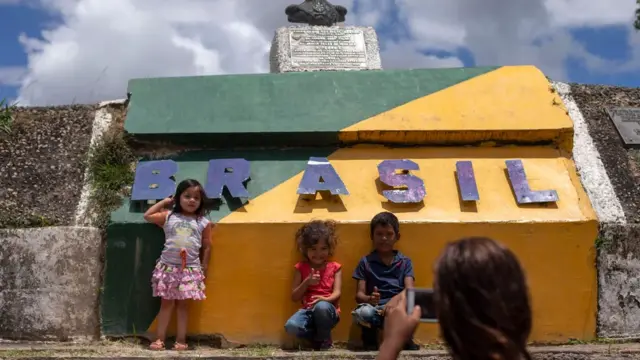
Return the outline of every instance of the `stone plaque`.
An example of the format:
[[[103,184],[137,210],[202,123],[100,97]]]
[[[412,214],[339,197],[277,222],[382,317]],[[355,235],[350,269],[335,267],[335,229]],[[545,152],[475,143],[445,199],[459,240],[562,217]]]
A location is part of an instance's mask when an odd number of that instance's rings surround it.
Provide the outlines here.
[[[323,28],[317,27],[303,30],[294,30],[290,32],[290,46],[291,66],[309,69],[327,69],[338,68],[347,70],[350,69],[367,69],[367,55],[363,31],[361,29],[329,28]]]
[[[277,29],[272,44],[270,55],[270,72],[275,73],[328,71],[348,71],[381,70],[380,50],[376,33],[372,27],[340,26],[328,27],[324,26],[292,26]]]
[[[640,146],[640,108],[609,108],[607,111],[621,137],[625,145],[636,147]]]

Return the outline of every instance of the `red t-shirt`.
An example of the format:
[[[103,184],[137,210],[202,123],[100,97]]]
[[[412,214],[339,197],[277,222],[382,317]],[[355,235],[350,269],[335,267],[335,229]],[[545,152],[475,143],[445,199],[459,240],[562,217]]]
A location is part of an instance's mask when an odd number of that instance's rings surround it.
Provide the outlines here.
[[[302,301],[302,308],[307,309],[314,307],[311,304],[314,296],[328,297],[332,294],[335,280],[335,274],[341,269],[341,265],[336,262],[328,262],[324,268],[319,269],[320,273],[320,281],[318,284],[309,286],[304,295]],[[311,274],[312,268],[308,262],[300,262],[295,265],[295,267],[300,273],[303,281]],[[336,308],[337,313],[340,313],[339,299],[338,299],[332,303]]]

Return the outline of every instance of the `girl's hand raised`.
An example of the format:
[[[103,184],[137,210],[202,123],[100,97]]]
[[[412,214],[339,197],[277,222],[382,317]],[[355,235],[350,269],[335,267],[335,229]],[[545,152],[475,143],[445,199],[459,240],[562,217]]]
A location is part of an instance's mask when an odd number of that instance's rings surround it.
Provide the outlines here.
[[[309,275],[306,280],[309,285],[317,285],[320,281],[320,271],[318,270],[313,270],[312,268],[312,272]]]
[[[173,195],[162,200],[163,204],[165,207],[172,206],[174,203]]]

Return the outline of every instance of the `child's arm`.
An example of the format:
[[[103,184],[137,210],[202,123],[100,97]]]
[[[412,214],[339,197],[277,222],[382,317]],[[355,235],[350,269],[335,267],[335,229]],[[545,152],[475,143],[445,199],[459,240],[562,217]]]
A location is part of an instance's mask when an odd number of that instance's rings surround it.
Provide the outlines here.
[[[157,225],[161,227],[165,224],[166,216],[168,211],[164,208],[174,203],[173,202],[173,199],[170,197],[162,200],[158,202],[152,206],[145,212],[143,216],[145,220],[149,222]]]
[[[406,259],[406,262],[404,270],[404,288],[412,288],[414,287],[415,279],[414,271],[413,269],[412,262],[410,259]]]
[[[202,256],[201,261],[202,273],[206,274],[210,260],[211,249],[212,233],[212,229],[214,225],[212,223],[208,223],[202,233]]]
[[[334,285],[332,295],[326,300],[329,302],[334,302],[340,298],[341,297],[342,275],[342,269],[340,269],[335,273],[334,278]]]
[[[356,301],[359,304],[364,303],[368,303],[373,305],[377,305],[379,298],[379,294],[374,286],[374,293],[367,295],[366,292],[366,280],[358,280],[357,284]],[[373,294],[378,294],[376,295]]]
[[[356,303],[360,304],[363,303],[367,303],[374,304],[375,302],[372,295],[366,295],[366,271],[365,258],[362,258],[359,262],[352,276],[353,279],[357,280]]]
[[[306,291],[309,286],[312,277],[310,276],[303,280],[300,271],[296,270],[294,277],[292,289],[292,293],[291,297],[293,302],[300,302],[302,299]]]

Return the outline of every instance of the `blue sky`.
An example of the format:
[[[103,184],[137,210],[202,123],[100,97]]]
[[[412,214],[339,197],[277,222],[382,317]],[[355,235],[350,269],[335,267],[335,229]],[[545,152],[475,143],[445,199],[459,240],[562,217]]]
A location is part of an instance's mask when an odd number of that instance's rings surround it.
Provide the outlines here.
[[[2,50],[0,58],[0,67],[25,66],[27,62],[27,56],[22,46],[18,40],[20,34],[25,33],[33,37],[39,36],[42,26],[52,20],[49,14],[40,9],[24,6],[0,5],[0,12],[3,18],[2,31],[0,31],[0,42],[2,45]],[[0,99],[5,98],[16,98],[16,87],[0,84]]]
[[[59,90],[62,77],[82,78],[85,84],[99,77],[101,69],[110,69],[110,76],[122,78],[104,85],[110,88],[95,97],[124,93],[127,79],[134,77],[187,75],[232,72],[264,72],[267,68],[240,64],[231,57],[246,58],[245,54],[234,54],[230,56],[229,65],[225,65],[226,49],[219,39],[202,39],[208,28],[190,30],[196,34],[181,43],[172,40],[174,45],[181,50],[188,49],[195,58],[192,68],[181,73],[180,66],[164,71],[160,63],[157,69],[145,69],[144,65],[137,65],[114,53],[114,59],[103,60],[104,55],[88,48],[87,42],[93,36],[84,28],[96,16],[103,16],[105,9],[99,8],[93,0],[73,0],[79,3],[84,2],[86,7],[74,14],[73,7],[43,10],[33,2],[13,4],[2,4],[12,0],[0,0],[0,13],[3,19],[0,41],[3,45],[0,60],[0,75],[3,68],[23,67],[30,76],[34,86],[41,99],[30,100],[26,102],[63,102],[76,97],[70,94],[53,99],[41,94]],[[383,66],[388,67],[402,67],[406,64],[413,67],[447,66],[447,64],[470,66],[475,66],[479,55],[482,59],[478,65],[493,65],[530,64],[537,65],[551,77],[545,67],[550,67],[547,59],[559,54],[545,53],[543,49],[532,59],[504,56],[490,57],[490,49],[483,53],[483,44],[468,42],[463,44],[434,46],[449,41],[455,33],[430,35],[421,43],[417,43],[422,35],[411,29],[406,20],[400,23],[400,11],[394,0],[343,0],[353,1],[350,14],[356,23],[369,22],[376,28],[383,50],[392,45],[397,49],[407,49],[406,44],[411,44],[413,53],[408,61],[406,56],[396,56],[397,50],[383,52]],[[631,29],[631,21],[598,21],[596,14],[580,23],[574,19],[567,20],[572,26],[559,26],[557,31],[567,35],[573,45],[577,44],[589,54],[586,58],[583,53],[567,51],[557,62],[561,68],[551,72],[562,73],[565,78],[559,80],[583,83],[595,83],[636,87],[640,86],[640,66],[628,66],[626,71],[609,71],[611,65],[595,69],[588,59],[595,57],[611,63],[625,63],[634,61],[630,36],[635,35]],[[177,25],[164,18],[165,12],[159,15],[143,5],[146,0],[120,0],[118,4],[127,3],[128,7],[139,6],[139,12],[148,11],[146,18],[156,16],[171,27],[165,36],[169,39],[190,26],[183,21]],[[177,51],[163,45],[148,52],[148,59],[144,59],[145,55],[137,42],[123,45],[130,48],[126,55],[131,57],[131,51],[136,52],[134,58],[143,63],[163,56],[161,48],[172,55]],[[129,37],[119,28],[115,30],[104,26],[120,26],[117,22],[94,28],[97,42],[108,43],[116,37]],[[18,39],[21,34],[44,45],[50,45],[42,57],[33,49],[28,53]],[[0,98],[19,98],[20,84],[8,84],[0,79]],[[59,60],[61,55],[70,56],[70,48],[87,58],[77,60],[73,57],[67,67],[64,63],[46,63],[48,58]],[[265,34],[267,40],[279,22],[267,22],[261,25],[255,19],[255,28]],[[532,45],[538,46],[538,40],[531,40],[531,44],[523,44],[520,53],[531,50],[528,46]],[[54,35],[44,40],[41,32],[46,29],[53,30]],[[372,2],[379,6],[388,5],[375,16]],[[85,93],[75,87],[69,86],[61,91]],[[562,37],[557,35],[555,49],[561,49]],[[92,62],[105,60],[105,63],[95,67],[89,66]],[[252,19],[241,18],[243,22],[253,23]],[[56,0],[61,4],[68,4],[72,1]],[[59,50],[62,43],[67,46],[64,51]],[[155,24],[149,24],[149,31],[153,31]],[[264,43],[253,46],[263,48]],[[95,59],[91,59],[91,53],[95,53]],[[211,59],[220,59],[217,64]],[[133,23],[143,20],[132,19]],[[200,66],[204,61],[208,66]],[[73,40],[70,46],[69,35]],[[190,0],[184,0],[186,5]]]

